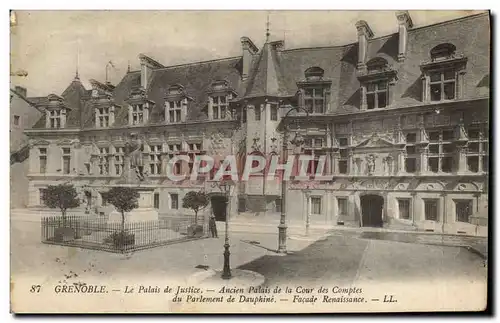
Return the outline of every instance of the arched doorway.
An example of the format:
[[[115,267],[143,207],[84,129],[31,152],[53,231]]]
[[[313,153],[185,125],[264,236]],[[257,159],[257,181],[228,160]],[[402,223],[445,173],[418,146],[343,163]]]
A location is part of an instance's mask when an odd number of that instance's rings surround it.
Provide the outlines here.
[[[364,195],[360,197],[361,204],[362,218],[362,225],[365,227],[382,227],[383,225],[382,212],[383,214],[384,200],[382,196],[376,195]]]
[[[215,217],[216,222],[217,221],[225,221],[226,219],[226,212],[227,214],[226,203],[227,197],[223,195],[212,195],[211,197],[211,201],[212,211]]]

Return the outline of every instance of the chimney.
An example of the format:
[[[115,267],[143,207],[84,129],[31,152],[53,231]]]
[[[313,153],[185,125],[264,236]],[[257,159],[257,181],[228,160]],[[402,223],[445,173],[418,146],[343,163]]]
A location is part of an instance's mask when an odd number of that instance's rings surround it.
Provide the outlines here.
[[[397,11],[396,16],[398,21],[399,29],[399,34],[398,57],[398,61],[403,62],[406,56],[408,33],[408,29],[412,28],[413,26],[412,20],[410,16],[408,11]]]
[[[21,96],[25,98],[27,97],[27,89],[23,87],[19,86],[15,86],[15,90],[17,94],[18,93]]]
[[[242,72],[242,79],[245,80],[249,75],[250,70],[253,56],[254,55],[258,52],[258,49],[252,41],[247,37],[241,37],[240,42],[241,40],[242,48],[243,63]]]
[[[364,70],[366,66],[366,60],[368,44],[369,39],[373,38],[374,34],[366,21],[360,19],[355,25],[357,30],[358,38],[358,64],[357,66],[358,70]]]
[[[151,58],[143,54],[139,54],[139,58],[141,66],[141,87],[146,90],[147,90],[150,84],[151,79],[152,75],[152,70],[160,68],[164,68],[164,66],[158,62]]]

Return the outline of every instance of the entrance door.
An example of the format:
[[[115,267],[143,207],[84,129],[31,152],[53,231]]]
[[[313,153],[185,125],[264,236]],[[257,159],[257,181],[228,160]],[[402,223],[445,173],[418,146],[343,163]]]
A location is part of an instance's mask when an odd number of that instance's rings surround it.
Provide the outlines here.
[[[225,221],[226,217],[226,205],[225,200],[226,202],[226,197],[224,196],[212,196],[211,199],[212,211],[215,217],[216,222],[217,221]]]
[[[365,195],[361,197],[362,221],[363,226],[368,227],[382,227],[383,223],[382,216],[384,201],[383,197],[376,195]]]

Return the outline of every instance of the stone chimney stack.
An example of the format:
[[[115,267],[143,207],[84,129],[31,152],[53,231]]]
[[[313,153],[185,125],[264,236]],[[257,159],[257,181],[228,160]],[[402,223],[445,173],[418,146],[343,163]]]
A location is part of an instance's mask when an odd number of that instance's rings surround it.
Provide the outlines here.
[[[398,62],[403,62],[406,56],[408,37],[408,29],[411,29],[413,27],[413,23],[408,11],[397,11],[396,16],[398,21],[399,29],[399,35],[398,58]]]
[[[364,70],[366,67],[366,60],[368,45],[368,40],[373,38],[374,34],[366,21],[360,19],[355,25],[357,30],[358,38],[358,64],[357,66],[358,70]]]
[[[258,49],[254,43],[247,37],[241,37],[240,42],[241,40],[242,48],[243,63],[242,70],[242,79],[245,80],[249,75],[252,62],[253,56],[258,53]]]
[[[150,84],[151,79],[153,70],[159,68],[163,68],[164,66],[153,59],[143,54],[139,54],[139,58],[141,66],[141,87],[146,90],[147,90]]]

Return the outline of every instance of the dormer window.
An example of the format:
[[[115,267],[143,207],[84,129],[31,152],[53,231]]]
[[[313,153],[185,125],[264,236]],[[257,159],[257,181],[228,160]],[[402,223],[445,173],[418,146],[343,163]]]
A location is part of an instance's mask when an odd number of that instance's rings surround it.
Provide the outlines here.
[[[328,111],[330,102],[330,93],[331,81],[323,80],[324,72],[323,68],[317,67],[310,67],[304,71],[305,80],[297,83],[299,89],[300,101],[300,105],[306,109],[311,114],[322,114]]]
[[[438,101],[451,100],[455,99],[456,76],[454,70],[448,70],[443,70],[435,71],[430,73],[430,101]]]
[[[109,127],[110,123],[109,124],[110,116],[110,108],[108,107],[104,107],[102,108],[97,108],[97,115],[98,127],[102,128]]]
[[[424,102],[437,102],[457,99],[462,97],[465,71],[467,62],[467,58],[462,55],[456,53],[456,48],[453,44],[445,43],[436,46],[430,50],[430,60],[424,62],[421,64],[423,87],[422,98]]]
[[[129,105],[128,117],[128,121],[129,125],[140,125],[145,124],[149,122],[149,115],[150,109],[152,109],[154,105],[153,101],[147,99],[147,96],[144,89],[140,88],[133,89],[131,94],[127,101]]]
[[[212,115],[214,120],[222,119],[226,119],[226,113],[228,110],[228,101],[226,96],[216,96],[212,97],[213,102],[212,105]]]
[[[50,111],[49,112],[50,128],[61,128],[61,111],[59,108],[58,110],[54,110]]]
[[[165,121],[168,123],[176,123],[183,122],[186,120],[188,105],[188,101],[193,100],[192,98],[188,96],[183,86],[179,84],[174,84],[167,89],[167,94],[165,98]]]
[[[385,108],[391,104],[394,91],[392,87],[397,80],[397,71],[388,65],[387,60],[381,57],[375,57],[366,63],[366,71],[359,71],[358,78],[361,88],[361,110],[366,110],[381,109]]]
[[[47,97],[49,102],[45,105],[46,113],[46,128],[57,129],[61,128],[65,128],[66,123],[66,119],[67,107],[65,106],[63,98],[53,94],[52,94]]]
[[[368,110],[375,109],[385,108],[387,106],[388,86],[386,79],[381,81],[368,83],[366,91],[366,101]]]
[[[174,123],[181,122],[181,117],[183,105],[184,105],[182,101],[178,100],[179,101],[173,101],[167,102],[167,110],[168,122],[170,123]]]
[[[139,104],[132,106],[132,125],[136,125],[141,124],[144,122],[144,108],[142,104]]]
[[[216,80],[211,84],[211,88],[208,92],[209,96],[208,107],[208,115],[210,120],[223,120],[227,119],[231,116],[229,106],[229,101],[233,99],[236,95],[236,93],[229,85],[228,81],[224,80]]]

